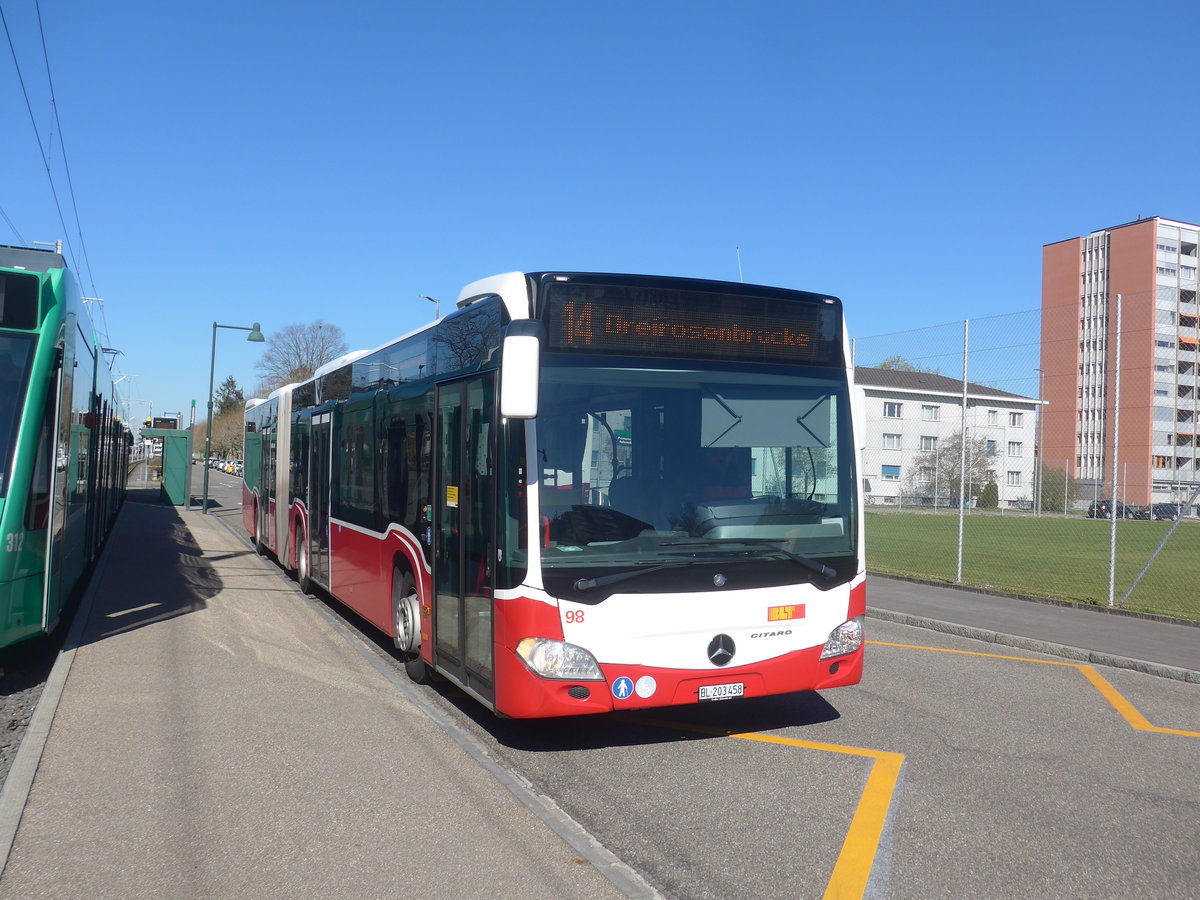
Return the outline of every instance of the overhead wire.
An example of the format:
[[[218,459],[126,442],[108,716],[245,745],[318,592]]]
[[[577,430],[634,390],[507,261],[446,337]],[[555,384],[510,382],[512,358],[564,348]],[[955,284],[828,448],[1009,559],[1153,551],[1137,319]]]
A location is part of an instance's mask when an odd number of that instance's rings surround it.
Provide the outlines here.
[[[0,206],[0,217],[2,217],[18,240],[22,244],[27,244],[27,242],[5,210]]]
[[[50,101],[58,134],[63,160],[63,165],[67,180],[83,260],[88,272],[88,277],[93,297],[97,293],[84,238],[65,143],[65,134],[59,116],[51,70],[40,7],[40,0],[35,0],[35,5],[50,95]]]
[[[65,144],[65,136],[59,115],[43,20],[39,0],[34,1],[55,126],[58,131],[60,146],[83,264],[93,298],[98,294],[85,240]],[[51,149],[48,154],[39,129],[10,28],[2,6],[0,4],[0,21],[3,25],[21,89],[44,166],[61,227],[68,258],[76,269],[80,269],[68,228],[51,167],[53,131],[49,135]],[[104,344],[110,343],[106,311],[101,302],[99,322]],[[0,210],[5,220],[21,242],[28,244],[6,213]]]
[[[65,144],[65,133],[59,116],[40,6],[40,0],[35,0],[35,5],[51,103],[63,158],[63,166],[66,176],[82,255],[93,297],[98,295],[84,237]],[[111,343],[105,305],[100,302],[100,322],[105,344]],[[110,370],[116,362],[115,355],[110,361]]]
[[[26,105],[47,176],[67,248],[70,256],[74,258],[74,252],[70,240],[61,205],[44,144],[41,136],[15,48],[11,32],[2,6],[0,6],[0,21],[3,25],[17,74],[18,80]]]

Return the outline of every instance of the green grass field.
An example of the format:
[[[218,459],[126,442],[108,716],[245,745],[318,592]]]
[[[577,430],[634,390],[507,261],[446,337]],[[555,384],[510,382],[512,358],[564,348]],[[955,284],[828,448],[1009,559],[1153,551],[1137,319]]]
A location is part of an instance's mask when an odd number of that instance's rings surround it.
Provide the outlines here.
[[[1110,522],[1105,520],[971,512],[965,519],[963,533],[963,584],[1011,593],[1106,605],[1109,587]],[[958,516],[954,513],[868,512],[866,516],[867,560],[869,571],[954,583],[957,563]],[[1200,620],[1200,523],[1183,521],[1123,607],[1127,609]],[[1116,588],[1114,601],[1117,605],[1170,527],[1170,522],[1119,521],[1117,531]]]

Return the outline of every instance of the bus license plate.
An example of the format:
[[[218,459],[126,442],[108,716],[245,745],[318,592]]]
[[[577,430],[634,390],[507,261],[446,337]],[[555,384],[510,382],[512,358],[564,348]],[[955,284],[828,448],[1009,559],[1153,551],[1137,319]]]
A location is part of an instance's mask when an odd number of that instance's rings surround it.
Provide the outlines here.
[[[742,697],[744,692],[744,683],[728,683],[727,684],[703,685],[699,687],[699,701],[715,701]]]

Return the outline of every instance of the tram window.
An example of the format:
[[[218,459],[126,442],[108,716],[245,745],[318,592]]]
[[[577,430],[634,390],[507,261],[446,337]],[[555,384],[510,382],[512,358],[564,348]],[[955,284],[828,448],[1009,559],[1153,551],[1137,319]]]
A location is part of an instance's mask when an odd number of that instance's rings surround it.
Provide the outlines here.
[[[0,273],[0,327],[16,329],[31,330],[37,328],[38,316],[38,298],[40,282],[36,276],[7,273]]]
[[[47,400],[34,463],[34,473],[29,485],[29,494],[26,505],[25,528],[32,531],[46,528],[49,522],[50,503],[51,497],[52,438],[54,433],[56,406],[52,396]]]

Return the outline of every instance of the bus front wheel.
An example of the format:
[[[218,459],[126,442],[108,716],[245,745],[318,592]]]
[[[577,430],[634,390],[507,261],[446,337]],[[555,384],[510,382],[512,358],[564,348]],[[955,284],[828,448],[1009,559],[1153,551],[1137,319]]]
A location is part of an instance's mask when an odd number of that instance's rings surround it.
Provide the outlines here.
[[[419,654],[421,639],[419,598],[411,575],[397,568],[392,571],[392,601],[395,647],[403,655],[406,672],[413,681],[419,684],[427,684],[431,679],[431,672]]]

